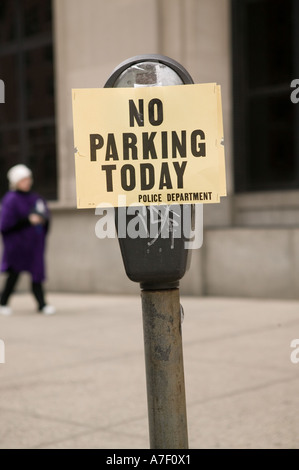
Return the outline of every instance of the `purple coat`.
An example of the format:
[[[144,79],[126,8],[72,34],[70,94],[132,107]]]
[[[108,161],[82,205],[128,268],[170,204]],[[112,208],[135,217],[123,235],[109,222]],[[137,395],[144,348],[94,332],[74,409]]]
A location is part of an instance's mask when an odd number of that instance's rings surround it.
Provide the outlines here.
[[[2,201],[0,220],[0,228],[3,240],[4,247],[1,266],[2,272],[12,269],[17,272],[27,271],[31,274],[33,282],[42,282],[45,278],[45,268],[44,257],[46,236],[48,228],[48,221],[49,213],[46,202],[37,194],[33,192],[9,191],[5,195]],[[46,220],[45,224],[35,226],[31,225],[28,219],[28,215],[32,212],[40,212],[40,208],[44,208],[45,211],[44,216]]]

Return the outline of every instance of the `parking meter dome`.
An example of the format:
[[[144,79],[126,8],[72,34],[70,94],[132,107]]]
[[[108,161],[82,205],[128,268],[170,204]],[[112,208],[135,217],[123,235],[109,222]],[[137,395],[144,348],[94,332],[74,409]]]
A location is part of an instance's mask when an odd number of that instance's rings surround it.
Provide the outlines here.
[[[185,68],[175,60],[165,56],[157,54],[144,54],[139,56],[135,56],[126,60],[117,66],[111,74],[104,86],[106,88],[111,88],[126,87],[124,88],[143,86],[166,86],[188,84],[194,84],[193,80],[191,76]]]
[[[183,81],[176,72],[165,64],[149,61],[151,62],[141,62],[133,65],[121,73],[121,75],[116,79],[114,87],[126,87],[161,86],[182,85]]]

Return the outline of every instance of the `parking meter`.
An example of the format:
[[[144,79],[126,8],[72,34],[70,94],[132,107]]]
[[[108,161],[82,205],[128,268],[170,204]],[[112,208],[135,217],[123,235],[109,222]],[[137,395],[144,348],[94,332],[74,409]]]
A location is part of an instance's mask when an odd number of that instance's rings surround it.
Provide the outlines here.
[[[189,267],[191,254],[188,244],[194,224],[194,205],[188,204],[176,205],[150,205],[116,208],[115,215],[115,220],[119,243],[126,273],[130,280],[140,283],[141,289],[146,290],[159,290],[175,288],[179,286],[179,282]],[[131,88],[150,86],[166,86],[190,84],[194,83],[188,72],[178,63],[172,59],[159,55],[144,55],[134,57],[123,62],[113,71],[105,84],[105,88]],[[148,110],[150,119],[158,119],[160,115],[153,117],[157,110],[153,107]],[[139,224],[138,237],[134,231],[129,229],[132,223]],[[143,120],[142,111],[139,110],[138,119],[141,124]],[[124,236],[121,229],[124,225],[126,228]]]
[[[189,73],[176,61],[160,55],[141,55],[122,62],[112,73],[105,84],[105,89],[73,89],[73,108],[77,198],[77,208],[99,207],[115,217],[115,227],[110,217],[101,219],[101,227],[109,226],[109,234],[114,237],[116,229],[126,273],[131,280],[140,283],[142,308],[150,439],[151,449],[188,449],[188,439],[182,346],[182,330],[183,310],[180,304],[179,283],[189,266],[192,250],[202,246],[202,210],[204,202],[220,202],[220,197],[226,195],[224,155],[222,143],[221,87],[215,83],[195,85]]]

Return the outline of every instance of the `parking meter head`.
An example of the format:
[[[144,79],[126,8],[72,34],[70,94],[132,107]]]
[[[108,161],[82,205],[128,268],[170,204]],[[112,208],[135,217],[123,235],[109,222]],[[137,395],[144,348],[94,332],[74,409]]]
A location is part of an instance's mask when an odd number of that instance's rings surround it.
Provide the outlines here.
[[[184,225],[188,217],[187,226],[191,229],[194,212],[191,205],[184,211],[184,205],[176,205],[176,209],[165,206],[144,206],[142,212],[139,206],[129,208],[129,212],[127,207],[116,208],[115,215],[115,221],[122,256],[126,273],[130,280],[140,283],[141,288],[145,290],[158,290],[175,288],[179,286],[179,281],[184,275],[190,264],[191,250],[185,247],[188,239],[188,231]],[[192,78],[183,66],[174,60],[164,56],[152,54],[136,56],[121,63],[112,73],[105,84],[105,88],[134,88],[152,86],[171,86],[189,84],[193,83]],[[143,236],[136,236],[136,229],[133,236],[129,229],[133,225],[143,224],[144,229]],[[126,236],[120,236],[120,225],[126,227]]]
[[[165,56],[153,54],[147,54],[140,56],[136,56],[126,60],[117,66],[108,79],[104,87],[107,88],[125,88],[143,86],[166,86],[188,84],[194,84],[193,79],[184,67],[173,59]]]
[[[126,70],[116,79],[115,86],[124,88],[135,87],[133,88],[148,86],[159,86],[182,85],[183,82],[179,76],[171,69],[166,65],[150,61],[152,62],[143,62],[133,65]]]

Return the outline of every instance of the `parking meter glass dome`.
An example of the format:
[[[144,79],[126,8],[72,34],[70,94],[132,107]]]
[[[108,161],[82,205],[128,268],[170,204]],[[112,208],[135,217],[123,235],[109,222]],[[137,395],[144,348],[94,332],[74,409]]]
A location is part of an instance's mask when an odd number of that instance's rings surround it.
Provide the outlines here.
[[[116,80],[114,86],[115,87],[119,88],[151,86],[163,86],[180,85],[184,84],[181,78],[173,69],[166,65],[161,63],[147,61],[134,64],[126,69],[121,74]]]

